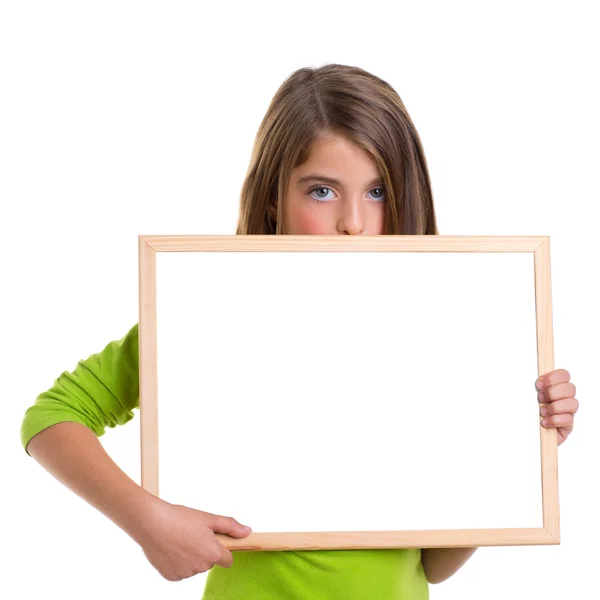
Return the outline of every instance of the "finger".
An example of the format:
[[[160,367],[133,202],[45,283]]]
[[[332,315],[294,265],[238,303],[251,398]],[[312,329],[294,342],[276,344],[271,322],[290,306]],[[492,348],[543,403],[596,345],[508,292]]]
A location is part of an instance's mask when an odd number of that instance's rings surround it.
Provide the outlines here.
[[[541,423],[543,427],[549,428],[553,428],[560,427],[570,431],[573,429],[574,422],[574,418],[572,414],[565,414],[563,413],[544,418]]]
[[[233,562],[233,556],[231,551],[226,548],[221,544],[217,540],[217,544],[220,546],[221,554],[221,558],[214,563],[224,568],[228,568],[232,566]]]
[[[579,401],[575,398],[568,398],[564,399],[558,400],[540,407],[540,414],[543,416],[550,416],[558,414],[563,414],[567,413],[572,414],[576,413],[579,407]]]
[[[235,537],[245,537],[251,532],[251,528],[243,525],[233,518],[219,515],[215,515],[211,527],[214,532],[225,534]]]
[[[545,401],[553,401],[565,398],[570,398],[576,396],[576,388],[574,384],[570,382],[565,383],[561,383],[550,386],[543,390],[544,395],[547,400]]]
[[[547,387],[561,383],[567,383],[570,379],[570,374],[567,370],[563,369],[558,369],[549,372],[540,376],[536,382],[536,389],[539,389],[538,382],[541,382],[543,389]]]

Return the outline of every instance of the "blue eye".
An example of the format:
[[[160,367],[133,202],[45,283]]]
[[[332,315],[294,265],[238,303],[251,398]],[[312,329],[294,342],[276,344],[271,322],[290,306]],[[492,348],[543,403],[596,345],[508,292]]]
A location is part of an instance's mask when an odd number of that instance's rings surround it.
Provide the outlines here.
[[[331,188],[324,186],[319,186],[311,189],[309,193],[310,193],[312,198],[318,202],[326,202],[330,200],[323,197],[316,197],[312,194],[317,191],[327,190],[331,191]],[[375,190],[380,190],[380,196],[374,199],[379,200],[385,197],[385,192],[384,187],[380,186],[372,189],[371,193]]]
[[[316,200],[317,202],[321,202],[328,201],[324,198],[319,197],[315,197],[311,194],[314,192],[323,190],[330,190],[330,188],[324,186],[321,186],[314,188],[308,193],[310,193],[312,198]]]
[[[383,187],[378,187],[376,188],[372,188],[374,189],[370,191],[376,190],[380,190],[381,194],[381,196],[376,199],[382,199],[382,197],[385,197],[385,191]]]

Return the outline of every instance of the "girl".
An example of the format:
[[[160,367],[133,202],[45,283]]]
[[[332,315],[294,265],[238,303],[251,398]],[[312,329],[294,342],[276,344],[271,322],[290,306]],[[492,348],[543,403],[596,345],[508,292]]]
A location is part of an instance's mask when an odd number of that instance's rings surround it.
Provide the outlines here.
[[[215,532],[243,538],[251,531],[232,518],[171,504],[148,493],[129,478],[109,457],[98,440],[106,428],[129,422],[138,403],[138,329],[136,324],[121,340],[110,342],[103,351],[79,362],[73,373],[64,372],[26,411],[21,430],[22,443],[27,453],[68,487],[116,523],[137,542],[152,565],[169,581],[178,581],[209,569],[203,600],[340,599],[424,600],[429,597],[428,584],[444,581],[466,562],[477,548],[254,552],[236,552],[236,558],[214,538]],[[387,82],[358,68],[330,63],[317,69],[303,68],[293,73],[277,91],[259,129],[242,191],[237,234],[438,235],[428,170],[420,139],[401,99]],[[559,444],[570,434],[578,404],[568,371],[555,369],[536,382],[542,415],[549,415],[544,425],[558,428]]]

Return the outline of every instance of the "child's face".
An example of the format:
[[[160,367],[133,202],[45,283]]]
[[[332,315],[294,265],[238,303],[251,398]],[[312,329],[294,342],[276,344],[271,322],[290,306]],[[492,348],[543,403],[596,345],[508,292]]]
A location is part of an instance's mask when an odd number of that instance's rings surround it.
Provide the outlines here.
[[[385,193],[376,164],[369,154],[343,137],[327,134],[317,140],[307,161],[292,171],[283,208],[287,215],[286,234],[314,234],[325,235],[348,234],[378,235],[383,233],[386,204]],[[298,180],[314,174],[335,179],[340,183],[329,182],[320,177],[306,181]]]

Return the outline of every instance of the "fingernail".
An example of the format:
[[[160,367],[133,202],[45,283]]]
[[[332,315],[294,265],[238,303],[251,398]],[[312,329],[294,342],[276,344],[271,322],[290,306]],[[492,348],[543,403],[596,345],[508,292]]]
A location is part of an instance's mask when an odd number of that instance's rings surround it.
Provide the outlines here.
[[[538,380],[535,385],[538,390],[542,390],[543,386],[542,380]]]
[[[541,407],[541,412],[542,416],[546,417],[548,413],[547,412],[547,408],[543,407],[542,409]]]
[[[251,527],[247,526],[243,526],[245,530],[246,529],[247,531],[251,531]]]
[[[542,421],[542,424],[545,426],[547,426],[549,422],[550,421],[546,418],[545,417]]]

